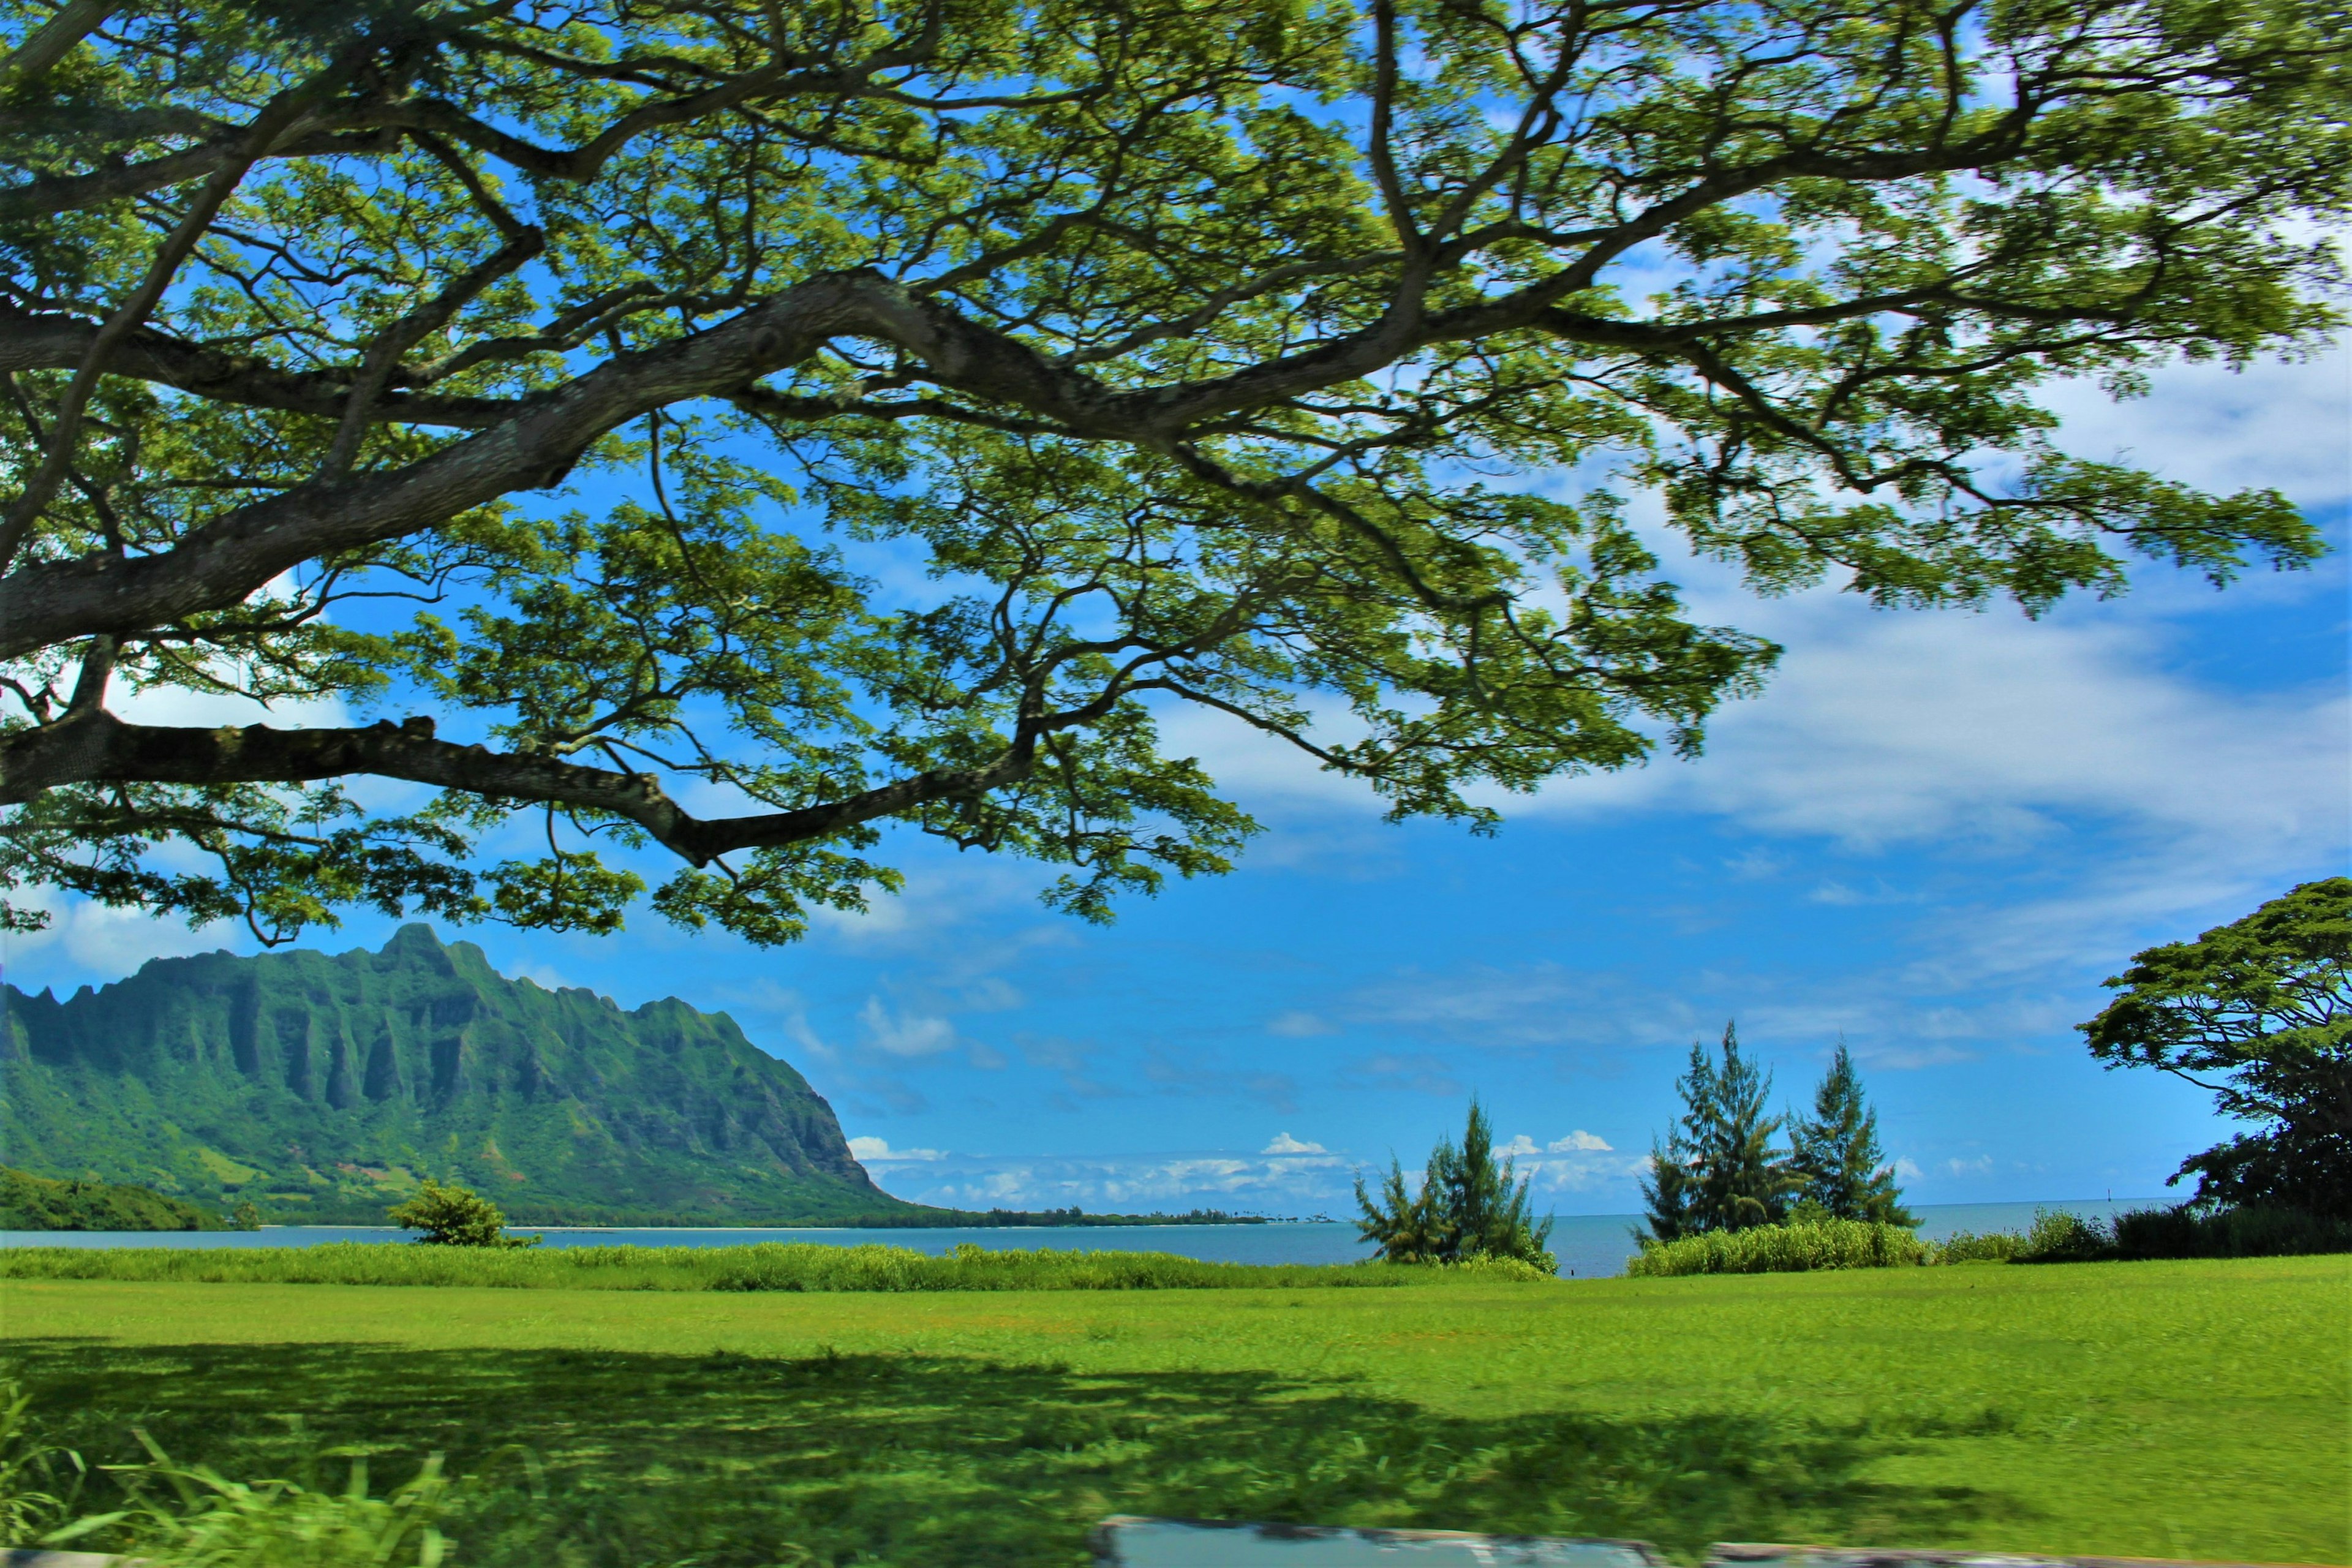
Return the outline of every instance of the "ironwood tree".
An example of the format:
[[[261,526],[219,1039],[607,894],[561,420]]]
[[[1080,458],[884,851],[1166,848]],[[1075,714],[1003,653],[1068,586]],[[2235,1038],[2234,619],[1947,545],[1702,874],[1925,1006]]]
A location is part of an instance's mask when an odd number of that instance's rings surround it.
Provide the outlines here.
[[[1288,742],[1410,814],[1490,826],[1504,794],[1700,745],[1709,713],[1766,676],[1771,645],[1690,616],[1630,510],[1636,500],[1768,595],[1830,579],[1889,607],[2116,592],[2135,554],[2210,576],[2314,560],[2319,539],[2275,492],[2217,496],[2053,446],[2046,388],[2079,377],[2127,395],[2166,362],[2302,353],[2331,331],[2339,268],[2323,236],[2347,208],[2346,19],[2320,0],[0,0],[0,847],[20,929],[61,892],[288,937],[352,905],[611,931],[643,892],[666,918],[772,942],[896,879],[877,848],[886,824],[1058,865],[1052,900],[1098,918],[1117,892],[1224,868],[1254,826],[1158,728],[1191,704]],[[194,697],[266,700],[260,723],[189,723]]]
[[[1808,1183],[1804,1173],[1774,1140],[1789,1119],[1768,1114],[1773,1075],[1740,1050],[1735,1023],[1727,1022],[1716,1057],[1694,1040],[1685,1072],[1675,1084],[1683,1109],[1663,1140],[1654,1139],[1649,1171],[1641,1182],[1649,1238],[1661,1243],[1714,1231],[1781,1224]]]
[[[1796,1192],[1797,1203],[1828,1218],[1915,1227],[1918,1220],[1901,1205],[1901,1193],[1878,1136],[1876,1112],[1869,1103],[1848,1047],[1841,1037],[1830,1066],[1815,1090],[1811,1115],[1793,1113],[1787,1120],[1790,1148],[1789,1163],[1801,1184]]]

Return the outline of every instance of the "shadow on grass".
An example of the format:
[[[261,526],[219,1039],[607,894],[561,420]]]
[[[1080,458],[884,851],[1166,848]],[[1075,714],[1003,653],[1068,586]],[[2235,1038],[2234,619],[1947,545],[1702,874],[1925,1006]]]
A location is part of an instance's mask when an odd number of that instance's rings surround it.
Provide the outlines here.
[[[1998,1428],[1874,1425],[1837,1427],[1745,1415],[1692,1414],[1634,1421],[1558,1413],[1486,1421],[1442,1415],[1341,1383],[1251,1372],[1084,1372],[942,1357],[851,1355],[782,1360],[551,1351],[415,1351],[352,1343],[127,1348],[66,1341],[19,1341],[9,1350],[46,1436],[100,1462],[134,1458],[129,1427],[142,1426],[173,1456],[248,1478],[287,1473],[305,1456],[337,1447],[373,1453],[379,1487],[405,1479],[416,1458],[437,1449],[467,1485],[451,1531],[472,1568],[888,1563],[908,1568],[1083,1564],[1085,1528],[1107,1512],[1642,1537],[1689,1560],[1710,1540],[1822,1539],[1879,1544],[1949,1541],[2007,1510],[1999,1499],[1962,1489],[1903,1488],[1864,1478],[1864,1466],[1927,1441]]]

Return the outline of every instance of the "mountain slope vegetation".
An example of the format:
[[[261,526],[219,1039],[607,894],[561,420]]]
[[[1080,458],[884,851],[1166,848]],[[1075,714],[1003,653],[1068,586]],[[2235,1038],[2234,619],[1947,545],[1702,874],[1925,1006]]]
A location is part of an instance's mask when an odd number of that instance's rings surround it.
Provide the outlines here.
[[[919,1212],[880,1191],[851,1154],[833,1110],[792,1067],[752,1046],[731,1018],[667,998],[628,1011],[583,989],[551,990],[499,975],[472,943],[443,944],[425,925],[409,924],[377,952],[212,955],[152,962],[129,979],[63,1000],[6,987],[0,1038],[0,1134],[11,1163],[40,1175],[132,1182],[215,1211],[250,1199],[270,1220],[373,1224],[425,1177],[461,1182],[492,1195],[520,1223],[760,1224],[898,1217]]]

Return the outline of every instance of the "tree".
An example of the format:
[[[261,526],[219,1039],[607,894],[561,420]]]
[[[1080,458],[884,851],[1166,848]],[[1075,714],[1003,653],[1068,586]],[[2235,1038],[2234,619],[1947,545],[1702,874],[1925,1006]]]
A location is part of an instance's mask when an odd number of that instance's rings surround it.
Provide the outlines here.
[[[537,1246],[541,1238],[536,1236],[525,1237],[507,1235],[505,1215],[493,1202],[459,1184],[444,1185],[427,1177],[414,1195],[388,1211],[387,1217],[394,1226],[422,1232],[417,1240],[425,1244],[502,1248]]]
[[[1694,1041],[1686,1071],[1675,1084],[1685,1108],[1662,1149],[1654,1142],[1652,1173],[1643,1184],[1652,1237],[1664,1242],[1683,1236],[1780,1223],[1801,1180],[1772,1141],[1783,1121],[1765,1114],[1772,1077],[1741,1054],[1734,1024],[1727,1023],[1720,1046],[1720,1061],[1709,1059],[1703,1044]]]
[[[1670,1242],[1713,1227],[1700,1217],[1696,1185],[1697,1158],[1718,1118],[1715,1068],[1702,1046],[1694,1040],[1685,1072],[1675,1084],[1684,1110],[1671,1124],[1663,1142],[1654,1137],[1649,1173],[1642,1183],[1651,1238]]]
[[[1361,1237],[1378,1244],[1375,1255],[1396,1262],[1454,1262],[1480,1258],[1514,1258],[1555,1272],[1558,1263],[1547,1247],[1552,1221],[1533,1216],[1528,1179],[1516,1179],[1515,1159],[1494,1160],[1491,1123],[1474,1097],[1460,1147],[1442,1137],[1429,1158],[1418,1194],[1409,1193],[1400,1164],[1393,1159],[1377,1201],[1358,1174],[1355,1184]]]
[[[2136,955],[2129,969],[2102,983],[2118,994],[2094,1018],[2081,1026],[2093,1056],[2113,1068],[2153,1067],[2212,1091],[2222,1113],[2258,1123],[2258,1128],[2188,1159],[2170,1180],[2197,1173],[2196,1202],[2209,1206],[2275,1205],[2337,1218],[2352,1217],[2352,879],[2336,877],[2299,885],[2238,921],[2209,931],[2195,941],[2150,947]]]
[[[1901,1194],[1878,1140],[1875,1112],[1869,1105],[1845,1043],[1841,1037],[1831,1066],[1816,1090],[1812,1118],[1790,1116],[1790,1167],[1801,1182],[1794,1194],[1800,1203],[1813,1205],[1829,1217],[1914,1227],[1918,1221],[1900,1205]]]
[[[1698,748],[1716,706],[1758,687],[1778,650],[1690,616],[1618,498],[1652,491],[1685,542],[1773,594],[1830,577],[1886,606],[2117,591],[2135,553],[2225,580],[2251,563],[2307,565],[2321,539],[2274,490],[2217,497],[2053,447],[2040,387],[2085,376],[2127,395],[2162,362],[2300,353],[2327,338],[2339,264],[2321,235],[2347,207],[2343,16],[2321,0],[812,0],[156,2],[0,0],[0,871],[11,883],[291,937],[352,906],[610,931],[632,907],[775,942],[898,880],[877,850],[884,824],[1061,866],[1050,901],[1100,919],[1116,893],[1225,868],[1255,826],[1157,726],[1189,703],[1282,740],[1412,815],[1494,826],[1490,793]],[[267,721],[223,728],[196,710],[234,693],[273,703]]]

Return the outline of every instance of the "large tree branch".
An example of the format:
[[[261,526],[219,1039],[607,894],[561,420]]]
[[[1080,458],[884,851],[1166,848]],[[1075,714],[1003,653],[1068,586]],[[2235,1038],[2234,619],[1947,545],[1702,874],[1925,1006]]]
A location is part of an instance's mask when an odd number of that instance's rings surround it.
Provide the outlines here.
[[[120,341],[106,363],[110,374],[148,382],[211,400],[240,405],[334,417],[346,408],[352,384],[352,372],[341,370],[298,372],[142,327]],[[100,323],[66,313],[25,313],[0,303],[0,372],[72,370],[86,360],[100,329]],[[512,399],[439,397],[393,391],[379,395],[372,405],[380,419],[441,427],[484,429],[513,416],[520,404]],[[397,389],[404,378],[396,369],[387,382]]]
[[[870,820],[901,815],[932,802],[980,795],[1025,778],[1034,764],[1034,741],[1017,741],[984,767],[928,771],[822,804],[793,810],[709,819],[692,816],[667,795],[654,776],[587,767],[545,756],[501,752],[436,740],[430,719],[346,729],[280,730],[260,725],[214,729],[131,724],[100,709],[47,726],[0,736],[0,805],[23,804],[53,788],[79,784],[295,784],[359,774],[401,779],[498,800],[548,804],[621,817],[696,866],[734,850],[777,847],[823,837]]]

